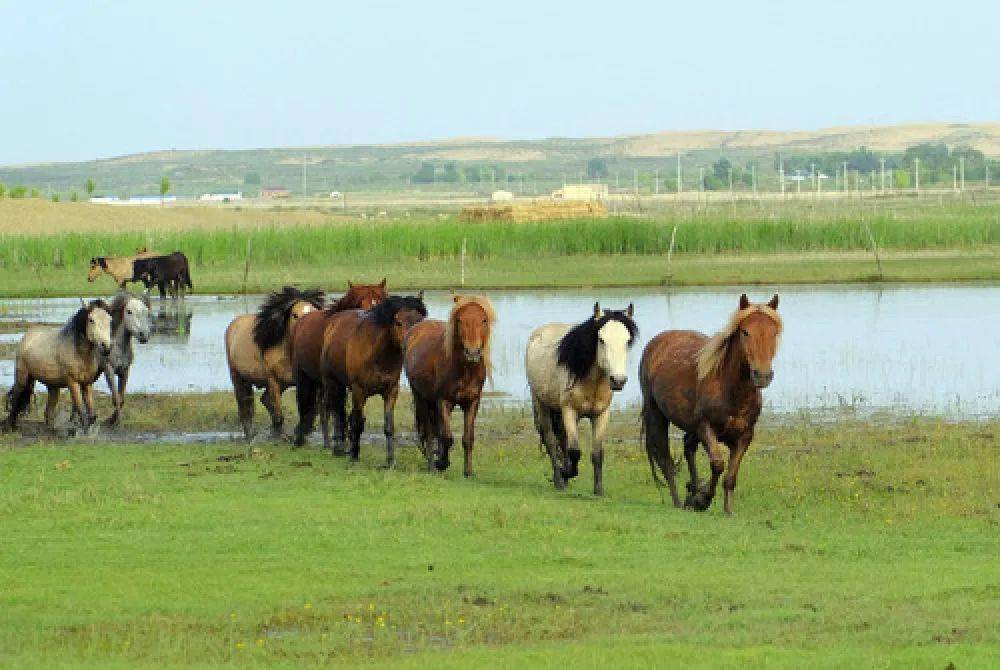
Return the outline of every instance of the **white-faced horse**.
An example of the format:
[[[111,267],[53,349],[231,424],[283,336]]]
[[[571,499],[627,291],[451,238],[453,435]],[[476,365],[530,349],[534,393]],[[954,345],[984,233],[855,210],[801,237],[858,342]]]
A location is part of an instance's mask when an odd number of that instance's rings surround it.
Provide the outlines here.
[[[633,318],[633,304],[623,311],[603,310],[595,303],[593,316],[579,325],[552,323],[537,328],[530,336],[526,352],[526,370],[532,396],[535,425],[551,459],[554,486],[558,489],[565,488],[567,480],[577,476],[580,453],[578,437],[579,418],[590,418],[593,433],[592,462],[594,469],[594,494],[603,495],[603,441],[608,423],[613,392],[621,390],[626,383],[628,352],[634,343],[638,330]]]
[[[115,409],[108,421],[108,425],[115,425],[119,421],[131,366],[134,360],[133,337],[143,344],[148,342],[152,330],[149,295],[138,296],[125,292],[120,292],[113,299],[109,308],[112,319],[111,331],[112,343],[111,350],[107,358],[104,371],[109,390],[112,396]],[[117,377],[117,389],[114,383]]]
[[[95,300],[82,306],[62,328],[55,330],[31,330],[24,335],[16,350],[15,383],[8,393],[9,414],[4,426],[8,429],[15,429],[18,416],[27,410],[36,380],[48,388],[48,397],[45,413],[46,424],[52,427],[60,390],[68,387],[72,400],[74,417],[79,419],[83,428],[87,429],[94,421],[92,386],[102,371],[111,349],[111,316],[104,300]]]

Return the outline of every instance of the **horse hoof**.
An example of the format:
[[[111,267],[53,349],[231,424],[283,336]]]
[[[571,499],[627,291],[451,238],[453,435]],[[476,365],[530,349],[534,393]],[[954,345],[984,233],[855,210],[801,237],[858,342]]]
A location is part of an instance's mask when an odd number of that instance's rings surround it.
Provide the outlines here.
[[[446,471],[449,467],[451,463],[447,460],[437,460],[434,465],[437,470],[441,472]]]
[[[563,490],[566,488],[567,484],[566,480],[560,475],[557,475],[553,477],[552,481],[554,485],[557,490]]]
[[[604,495],[604,491],[603,487],[595,487],[594,490],[594,495],[596,496],[603,497]]]

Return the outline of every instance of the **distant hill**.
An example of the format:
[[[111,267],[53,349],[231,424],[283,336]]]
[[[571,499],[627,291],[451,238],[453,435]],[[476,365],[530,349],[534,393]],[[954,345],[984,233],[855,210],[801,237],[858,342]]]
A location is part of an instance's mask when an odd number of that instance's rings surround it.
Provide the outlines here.
[[[448,183],[420,184],[419,188],[486,191],[498,186],[540,193],[561,183],[585,178],[588,160],[603,158],[607,168],[606,180],[628,182],[634,171],[647,172],[657,169],[666,174],[679,150],[686,169],[706,167],[722,155],[736,163],[756,162],[760,175],[772,170],[774,154],[849,151],[863,145],[880,152],[897,153],[921,142],[945,143],[950,146],[970,146],[990,156],[1000,156],[1000,123],[931,123],[879,126],[834,127],[811,131],[721,130],[676,131],[602,138],[552,138],[532,140],[508,140],[486,137],[459,138],[380,145],[349,145],[231,150],[170,150],[149,152],[84,162],[0,166],[0,183],[25,185],[56,193],[81,192],[87,178],[95,179],[98,192],[120,194],[156,193],[161,176],[169,177],[177,194],[188,197],[215,190],[242,190],[252,196],[263,186],[285,186],[300,195],[305,171],[307,192],[314,195],[331,190],[375,191],[417,188],[413,178],[424,164],[433,163],[432,173],[453,162]]]

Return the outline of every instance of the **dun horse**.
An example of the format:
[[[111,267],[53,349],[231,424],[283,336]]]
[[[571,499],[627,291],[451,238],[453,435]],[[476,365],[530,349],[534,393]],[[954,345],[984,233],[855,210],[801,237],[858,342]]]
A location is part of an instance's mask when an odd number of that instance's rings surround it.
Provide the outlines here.
[[[112,277],[119,289],[125,290],[127,282],[142,280],[134,275],[134,262],[139,259],[144,259],[159,256],[159,252],[147,250],[143,247],[136,250],[136,254],[131,256],[95,257],[91,258],[87,278],[89,282],[93,282],[105,272]]]
[[[448,321],[424,320],[413,327],[406,335],[404,364],[412,392],[419,438],[430,469],[446,470],[449,466],[449,452],[453,442],[450,420],[451,411],[457,405],[463,410],[464,420],[462,443],[464,451],[464,476],[473,476],[472,457],[475,423],[484,383],[491,372],[490,337],[497,316],[489,299],[479,296],[456,296]],[[435,440],[438,446],[435,454]]]
[[[547,324],[536,329],[529,338],[526,354],[526,371],[531,392],[536,429],[549,454],[553,471],[552,481],[557,489],[565,488],[567,480],[577,476],[580,453],[578,438],[578,423],[580,418],[590,418],[593,435],[592,458],[595,495],[603,495],[603,441],[609,418],[612,393],[625,387],[627,355],[638,333],[631,303],[625,311],[602,310],[595,302],[593,316],[577,326],[558,323]]]
[[[675,506],[681,506],[675,480],[675,463],[670,456],[668,430],[671,422],[684,432],[684,452],[690,475],[685,505],[703,511],[712,504],[718,481],[726,467],[722,444],[729,447],[728,472],[723,483],[725,512],[731,515],[734,492],[741,461],[750,444],[762,405],[762,390],[773,380],[772,363],[782,330],[782,321],[776,310],[779,300],[777,294],[766,304],[751,304],[745,294],[740,297],[738,310],[731,316],[725,327],[710,338],[699,332],[683,330],[664,331],[651,340],[644,350],[640,366],[640,382],[643,399],[642,417],[645,444],[654,480],[658,485],[657,467],[665,478]],[[703,443],[711,463],[712,476],[707,488],[699,488],[696,458],[698,443]]]
[[[60,390],[68,387],[72,399],[73,417],[78,419],[85,430],[94,423],[92,385],[104,369],[104,365],[111,348],[111,316],[105,301],[95,300],[82,306],[62,328],[57,330],[31,330],[24,335],[16,348],[15,383],[8,393],[9,414],[4,425],[8,429],[15,429],[19,415],[27,410],[36,380],[45,385],[49,391],[44,418],[47,425],[52,426]]]
[[[394,466],[394,410],[402,367],[404,338],[408,330],[428,315],[420,292],[417,296],[391,296],[368,311],[350,310],[331,316],[325,332],[320,365],[323,387],[323,401],[334,415],[335,429],[333,453],[337,454],[343,451],[344,433],[347,426],[346,395],[350,389],[352,404],[349,426],[350,454],[353,461],[359,459],[361,438],[365,425],[364,407],[368,397],[381,395],[384,406],[384,433],[386,438],[388,467]],[[299,386],[297,390],[300,419],[295,442],[301,444],[308,433],[316,412],[315,403]],[[329,434],[324,432],[324,444],[329,447]]]
[[[152,330],[149,298],[147,294],[140,297],[124,292],[115,295],[109,307],[111,318],[111,349],[107,359],[104,372],[115,407],[113,414],[108,421],[109,426],[117,424],[121,415],[130,369],[134,360],[133,337],[143,344],[148,342]]]
[[[319,403],[319,396],[322,386],[320,362],[326,329],[330,319],[337,313],[352,309],[370,309],[388,298],[385,277],[379,284],[369,285],[348,283],[348,290],[345,295],[322,311],[316,311],[304,316],[297,325],[291,340],[290,355],[293,382],[296,387],[296,397],[300,412],[299,426],[303,427],[301,413],[303,405],[313,408],[319,406],[325,441],[328,441],[328,416],[325,403]],[[308,429],[305,434],[296,433],[296,445],[301,445],[312,428],[315,412],[308,422]]]
[[[253,438],[254,388],[263,388],[262,403],[270,414],[273,435],[282,435],[283,417],[281,398],[283,392],[294,383],[291,366],[290,353],[291,335],[300,319],[324,307],[324,293],[317,289],[303,291],[286,285],[281,291],[272,292],[256,314],[245,314],[235,317],[226,329],[225,338],[228,365],[236,399],[240,421],[247,441]]]

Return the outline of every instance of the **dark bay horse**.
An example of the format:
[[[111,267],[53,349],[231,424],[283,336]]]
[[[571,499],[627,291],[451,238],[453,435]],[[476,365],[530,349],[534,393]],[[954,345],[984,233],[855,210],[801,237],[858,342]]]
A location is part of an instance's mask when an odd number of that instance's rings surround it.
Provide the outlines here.
[[[751,304],[745,294],[740,297],[739,307],[723,329],[710,338],[699,332],[683,330],[665,331],[653,338],[645,348],[640,365],[640,382],[643,399],[642,422],[646,449],[655,482],[659,484],[657,467],[666,479],[675,507],[682,507],[675,481],[675,463],[670,456],[668,430],[671,422],[684,432],[684,453],[689,469],[688,497],[683,505],[703,511],[711,505],[719,480],[726,468],[722,444],[729,448],[728,472],[723,483],[725,513],[732,514],[733,496],[741,460],[750,444],[762,405],[762,391],[773,379],[772,362],[778,346],[783,324],[776,310],[779,298],[776,294],[767,304]],[[711,463],[712,476],[707,488],[699,488],[696,459],[698,443],[704,445]]]
[[[338,455],[343,449],[345,426],[349,428],[350,452],[351,460],[359,460],[360,441],[365,425],[364,407],[368,397],[381,395],[384,405],[384,430],[387,446],[387,466],[394,466],[394,413],[403,361],[404,338],[408,330],[428,315],[420,292],[417,296],[391,296],[368,311],[350,310],[333,315],[325,332],[321,361],[324,403],[334,418],[334,444],[331,452]],[[298,393],[300,421],[296,434],[296,441],[301,444],[309,430],[317,409],[309,397]],[[349,427],[347,425],[346,398],[349,389],[352,400]],[[325,445],[329,443],[329,434],[324,434]]]
[[[296,397],[301,411],[302,403],[310,407],[316,407],[322,386],[322,377],[320,369],[320,362],[326,328],[331,317],[340,312],[351,309],[370,309],[385,300],[388,296],[386,289],[386,278],[379,283],[370,285],[348,282],[348,290],[342,297],[322,310],[311,312],[300,319],[291,337],[289,352],[291,364],[291,373],[296,389]],[[328,431],[328,423],[325,404],[320,407],[322,413],[321,420],[324,431]],[[312,420],[310,420],[308,432],[299,439],[297,430],[296,445],[304,444],[305,437],[311,432]]]
[[[236,399],[239,417],[247,441],[253,438],[254,388],[265,388],[261,401],[270,414],[273,436],[282,435],[283,417],[281,398],[283,392],[294,383],[290,357],[290,339],[299,321],[309,314],[322,309],[325,301],[324,293],[318,289],[302,290],[286,285],[282,290],[271,293],[256,314],[245,314],[235,317],[226,330],[225,339],[228,365]]]
[[[491,332],[496,320],[496,313],[490,301],[483,296],[456,296],[448,321],[427,319],[413,326],[406,335],[404,364],[412,392],[419,438],[430,469],[445,470],[449,467],[449,452],[453,442],[450,420],[451,411],[457,405],[463,410],[464,424],[462,443],[464,451],[464,476],[473,476],[472,455],[474,440],[474,426],[485,381],[492,369],[490,350]],[[434,444],[436,440],[439,446],[436,455]]]

